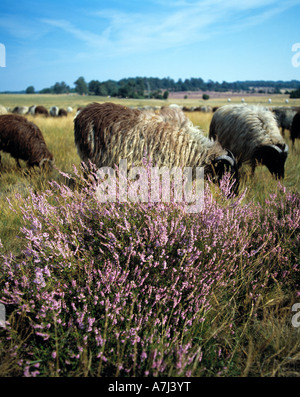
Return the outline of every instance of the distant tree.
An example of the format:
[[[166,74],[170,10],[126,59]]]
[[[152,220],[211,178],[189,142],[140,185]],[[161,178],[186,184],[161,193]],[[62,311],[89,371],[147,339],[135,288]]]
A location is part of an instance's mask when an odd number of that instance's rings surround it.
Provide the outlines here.
[[[169,92],[168,91],[164,91],[163,98],[165,100],[167,100],[169,96]]]
[[[80,95],[87,94],[88,92],[88,86],[84,79],[85,78],[81,76],[74,82],[75,86],[75,91]]]
[[[32,85],[27,87],[25,92],[27,93],[25,94],[33,94],[35,91],[34,87]]]
[[[290,98],[300,98],[300,88],[297,90],[295,90],[290,93]]]
[[[202,97],[203,100],[208,100],[210,98],[208,94],[203,94]]]
[[[41,90],[38,92],[41,94],[51,94],[52,92],[51,88],[45,88]]]
[[[51,89],[54,94],[61,94],[68,93],[70,91],[70,87],[64,82],[58,83],[60,82],[56,82],[55,84]]]

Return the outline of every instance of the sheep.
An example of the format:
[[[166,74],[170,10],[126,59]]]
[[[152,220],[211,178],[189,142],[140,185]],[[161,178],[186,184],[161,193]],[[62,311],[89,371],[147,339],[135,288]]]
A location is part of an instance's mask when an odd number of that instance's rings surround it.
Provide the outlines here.
[[[7,109],[2,105],[0,105],[0,115],[5,114],[7,114]]]
[[[58,116],[59,108],[56,106],[52,106],[50,109],[50,115],[54,117]]]
[[[12,113],[17,114],[26,114],[28,111],[28,107],[26,106],[15,106],[12,112]]]
[[[27,114],[34,115],[35,113],[35,111],[36,105],[33,105],[29,107],[27,113]]]
[[[292,122],[291,128],[290,135],[292,141],[292,145],[294,149],[294,147],[296,138],[300,138],[300,109],[295,115]]]
[[[48,149],[45,142],[42,134],[38,127],[33,123],[29,121],[23,116],[12,114],[5,115],[0,115],[0,149],[4,152],[10,153],[13,158],[15,158],[18,167],[20,167],[19,159],[27,161],[28,167],[41,166],[46,162],[53,164],[53,156]],[[1,155],[0,157],[0,164],[1,162]]]
[[[277,178],[284,178],[284,166],[288,153],[288,147],[280,133],[274,114],[270,111],[260,106],[226,105],[219,108],[214,114],[210,126],[209,133],[209,137],[218,140],[222,146],[227,148],[232,151],[238,162],[238,168],[244,163],[252,165],[252,175],[254,175],[255,169],[257,162],[266,166],[273,176]]]
[[[39,105],[40,106],[36,106],[34,114],[36,115],[40,114],[39,115],[49,116],[49,113],[47,109],[43,106]]]
[[[132,165],[143,166],[143,157],[145,153],[149,156],[154,166],[179,167],[192,167],[195,176],[195,167],[204,167],[204,174],[219,181],[222,177],[226,168],[231,171],[235,181],[233,190],[236,192],[238,188],[238,172],[236,162],[231,153],[221,147],[219,143],[214,142],[203,135],[202,131],[195,127],[185,115],[182,110],[176,107],[162,108],[159,114],[149,111],[142,111],[107,102],[102,104],[92,103],[86,106],[74,119],[74,138],[78,153],[83,163],[93,162],[97,167],[113,167],[119,164],[121,159],[126,159],[129,169]]]
[[[278,126],[281,128],[281,132],[283,137],[285,136],[285,129],[290,130],[291,130],[291,127],[293,119],[297,111],[289,107],[275,107],[274,106],[273,111],[276,116],[277,122],[278,122]]]
[[[63,117],[68,115],[67,111],[64,109],[59,109],[58,113],[58,117]]]

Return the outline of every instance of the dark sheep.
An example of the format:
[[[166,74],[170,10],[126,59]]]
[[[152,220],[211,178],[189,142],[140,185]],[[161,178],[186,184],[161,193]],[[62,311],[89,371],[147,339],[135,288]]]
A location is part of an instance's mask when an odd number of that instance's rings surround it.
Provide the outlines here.
[[[49,113],[47,109],[43,106],[39,105],[40,106],[36,106],[34,114],[36,115],[40,114],[38,115],[41,115],[49,116]]]
[[[295,140],[296,138],[300,139],[300,111],[298,111],[295,115],[292,123],[290,136],[292,141],[292,145],[294,148]]]
[[[27,162],[28,167],[38,166],[42,166],[46,161],[53,165],[53,156],[48,149],[40,129],[33,123],[29,121],[23,116],[11,114],[0,115],[0,149],[4,152],[10,153],[15,160],[19,168],[20,166],[19,159],[23,160]],[[1,161],[1,155],[0,157],[0,163]]]
[[[68,115],[67,111],[64,109],[59,109],[58,113],[58,117],[63,117]]]

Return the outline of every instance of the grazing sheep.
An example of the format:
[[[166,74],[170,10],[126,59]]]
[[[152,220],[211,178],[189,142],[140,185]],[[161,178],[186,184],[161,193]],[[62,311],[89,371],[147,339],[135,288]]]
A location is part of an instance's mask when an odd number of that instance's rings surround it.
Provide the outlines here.
[[[73,108],[70,106],[67,107],[67,112],[69,113],[73,112]]]
[[[295,115],[293,119],[291,128],[291,132],[290,136],[292,141],[292,145],[294,148],[295,140],[296,138],[300,138],[300,111],[298,111]]]
[[[0,116],[0,150],[11,154],[12,157],[15,158],[17,165],[20,167],[19,159],[26,161],[29,167],[43,165],[47,160],[51,165],[53,162],[53,156],[49,151],[47,147],[42,134],[38,127],[33,123],[29,121],[23,116],[10,114]],[[1,155],[0,157],[0,163],[1,161]]]
[[[43,106],[39,105],[40,106],[36,106],[34,114],[36,115],[40,114],[39,115],[49,116],[49,113],[47,109]]]
[[[5,114],[7,114],[7,110],[4,106],[0,105],[0,115]]]
[[[28,111],[28,107],[24,106],[17,106],[13,109],[12,113],[17,114],[26,114]]]
[[[66,110],[64,109],[59,109],[58,113],[58,117],[61,117],[69,115],[68,114]]]
[[[218,140],[222,146],[227,148],[232,151],[238,162],[239,167],[244,163],[250,163],[252,167],[252,173],[254,173],[257,162],[265,165],[276,178],[284,178],[284,166],[288,152],[288,147],[280,133],[274,114],[270,111],[260,106],[226,105],[219,108],[214,114],[210,126],[209,136],[214,139]]]
[[[281,131],[283,138],[285,135],[285,129],[290,130],[291,130],[291,127],[293,119],[296,113],[296,111],[289,107],[276,107],[272,109],[276,117],[278,124],[278,125],[281,129]]]
[[[33,105],[29,107],[27,114],[34,115],[35,113],[35,111],[36,105]]]
[[[119,165],[120,159],[126,159],[129,169],[132,165],[143,166],[143,157],[145,153],[149,156],[154,166],[160,167],[165,166],[170,168],[177,167],[194,167],[204,167],[205,174],[216,176],[218,180],[223,176],[225,169],[233,172],[236,181],[235,190],[238,185],[238,173],[236,163],[231,153],[221,147],[219,143],[214,142],[203,135],[199,129],[195,127],[179,108],[173,107],[161,109],[160,113],[156,114],[152,111],[142,111],[111,103],[98,104],[91,103],[80,112],[74,119],[74,132],[75,142],[79,156],[83,162],[88,163],[89,160],[98,167],[112,167]]]
[[[54,117],[58,116],[59,108],[56,106],[52,106],[50,109],[50,115]]]

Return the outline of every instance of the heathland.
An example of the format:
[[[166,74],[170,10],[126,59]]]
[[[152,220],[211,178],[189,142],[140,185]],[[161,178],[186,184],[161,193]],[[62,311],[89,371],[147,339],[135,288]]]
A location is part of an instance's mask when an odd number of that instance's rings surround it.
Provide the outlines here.
[[[187,214],[179,203],[99,203],[95,198],[93,187],[82,170],[74,142],[73,121],[77,108],[91,102],[117,102],[129,106],[164,106],[175,102],[188,108],[204,105],[220,106],[228,102],[229,94],[204,101],[198,98],[170,98],[166,100],[134,100],[72,95],[0,95],[0,104],[9,107],[38,104],[63,108],[72,107],[74,111],[62,118],[25,116],[39,126],[49,149],[55,157],[55,169],[28,171],[24,162],[19,170],[9,154],[1,153],[0,186],[0,303],[5,309],[5,327],[0,327],[0,376],[190,376],[194,377],[207,376],[300,376],[299,308],[300,304],[299,271],[300,181],[299,139],[292,150],[289,130],[284,133],[290,150],[286,164],[284,181],[275,181],[265,167],[258,167],[253,178],[248,167],[241,169],[240,195],[231,197],[229,181],[225,178],[220,188],[209,184],[206,188],[204,210],[198,214]],[[246,102],[270,106],[269,97],[273,106],[300,106],[300,99],[285,101],[286,95],[246,96]],[[213,112],[187,112],[188,117],[207,134]],[[231,103],[241,103],[241,97],[232,96]]]

